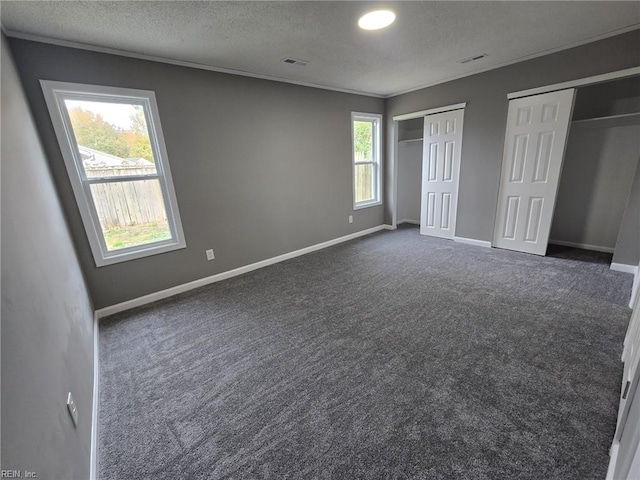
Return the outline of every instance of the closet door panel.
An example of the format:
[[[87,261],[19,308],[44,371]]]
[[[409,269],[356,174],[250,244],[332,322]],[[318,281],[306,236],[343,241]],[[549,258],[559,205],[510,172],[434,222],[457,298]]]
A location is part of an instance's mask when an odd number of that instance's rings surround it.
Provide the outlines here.
[[[639,386],[640,376],[639,372],[640,366],[640,289],[636,293],[636,299],[625,341],[622,359],[624,363],[624,368],[618,415],[618,420],[613,444],[616,448],[616,454],[612,455],[607,478],[638,478],[640,466],[640,459],[638,453],[640,446],[640,396]]]
[[[453,239],[455,232],[461,153],[462,132],[464,111],[462,109],[426,116],[424,126],[422,184],[420,234]]]
[[[519,251],[541,255],[546,253],[551,224],[575,93],[574,89],[516,99],[509,102],[509,108],[502,169],[494,235],[494,246]]]

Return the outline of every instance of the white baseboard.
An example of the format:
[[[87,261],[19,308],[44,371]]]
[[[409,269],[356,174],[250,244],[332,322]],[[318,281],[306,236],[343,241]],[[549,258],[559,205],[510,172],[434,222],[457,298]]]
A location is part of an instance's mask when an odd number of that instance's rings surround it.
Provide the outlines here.
[[[548,244],[551,244],[576,248],[587,250],[602,252],[607,253],[613,253],[615,248],[594,245],[581,243],[572,242],[557,240],[549,240]]]
[[[96,310],[97,318],[101,318],[154,302],[160,300],[197,288],[237,276],[287,260],[319,250],[366,235],[385,229],[390,230],[393,228],[389,225],[381,225],[301,249],[244,266],[214,275],[156,292],[127,301]]]
[[[389,230],[394,230],[398,227],[393,227],[392,225],[385,224],[381,226],[384,228],[382,229]]]
[[[420,221],[408,219],[403,219],[399,221],[398,220],[397,225],[399,225],[405,223],[416,225],[420,225]]]
[[[98,425],[99,403],[99,336],[98,324],[99,316],[97,310],[94,314],[94,320],[93,324],[94,332],[93,338],[94,356],[94,371],[93,394],[92,417],[91,444],[90,469],[90,480],[98,480]]]
[[[458,236],[454,237],[454,241],[461,243],[478,246],[486,248],[490,248],[492,247],[492,243],[488,241],[485,241],[481,240],[462,237],[456,237]]]
[[[627,273],[634,275],[634,280],[630,300],[629,304],[629,308],[633,309],[635,305],[634,306],[637,291],[640,286],[640,265],[632,265],[616,263],[611,263],[610,268],[611,270],[620,272]]]
[[[640,266],[634,265],[623,264],[617,263],[611,263],[610,268],[611,270],[620,272],[629,273],[635,275],[637,275],[639,267]]]

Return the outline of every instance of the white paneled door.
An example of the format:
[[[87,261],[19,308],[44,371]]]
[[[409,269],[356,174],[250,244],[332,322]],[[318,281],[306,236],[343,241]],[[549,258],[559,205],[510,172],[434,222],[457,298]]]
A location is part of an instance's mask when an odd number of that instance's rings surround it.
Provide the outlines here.
[[[640,396],[640,389],[638,385],[640,380],[640,289],[636,293],[633,311],[625,340],[622,358],[624,366],[620,400],[618,414],[618,422],[611,450],[611,459],[607,476],[607,480],[620,479],[635,479],[640,478]]]
[[[421,234],[453,239],[455,232],[461,153],[464,108],[447,112],[425,116],[424,123],[423,155],[420,232]]]
[[[546,255],[547,246],[573,105],[575,89],[566,90],[511,100],[509,106],[499,195],[494,235],[494,246],[533,254]]]

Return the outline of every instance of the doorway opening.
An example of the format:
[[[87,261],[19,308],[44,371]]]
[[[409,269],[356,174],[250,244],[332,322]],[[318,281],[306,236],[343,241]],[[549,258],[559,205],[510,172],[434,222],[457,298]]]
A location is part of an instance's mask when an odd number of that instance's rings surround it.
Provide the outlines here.
[[[392,229],[401,224],[419,225],[421,234],[451,239],[455,237],[464,112],[466,103],[462,103],[393,117],[392,193]]]
[[[632,77],[577,89],[569,135],[567,142],[549,238],[550,249],[559,247],[572,247],[611,254],[614,268],[618,265],[637,265],[638,260],[633,243],[638,243],[631,230],[636,229],[640,213],[639,195],[640,183],[640,77]],[[635,245],[636,250],[640,250],[640,246]]]
[[[547,254],[548,244],[579,248],[613,254],[632,266],[638,263],[637,239],[639,231],[638,166],[640,155],[640,82],[637,76],[592,85],[517,98],[510,101],[493,246],[542,255]]]
[[[397,189],[397,225],[406,224],[420,226],[421,187],[423,146],[424,117],[398,121]]]

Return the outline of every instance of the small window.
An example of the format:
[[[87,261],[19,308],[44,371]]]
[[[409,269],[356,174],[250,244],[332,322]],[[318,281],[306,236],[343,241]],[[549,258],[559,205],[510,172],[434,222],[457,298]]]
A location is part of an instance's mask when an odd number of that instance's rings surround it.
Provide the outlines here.
[[[40,81],[96,264],[102,266],[186,247],[173,186],[154,93],[148,91],[46,81]]]
[[[381,180],[381,164],[380,160],[381,152],[381,122],[382,116],[377,114],[352,113],[353,169],[354,193],[354,209],[358,209],[381,204],[380,186]]]

